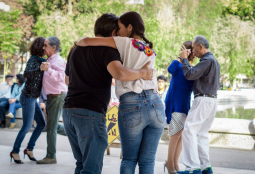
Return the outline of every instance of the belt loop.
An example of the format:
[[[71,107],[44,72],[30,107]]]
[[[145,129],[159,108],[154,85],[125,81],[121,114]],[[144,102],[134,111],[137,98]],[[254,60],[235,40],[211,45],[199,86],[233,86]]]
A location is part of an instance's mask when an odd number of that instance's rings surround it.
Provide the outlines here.
[[[147,97],[147,95],[145,89],[144,91],[146,99]]]

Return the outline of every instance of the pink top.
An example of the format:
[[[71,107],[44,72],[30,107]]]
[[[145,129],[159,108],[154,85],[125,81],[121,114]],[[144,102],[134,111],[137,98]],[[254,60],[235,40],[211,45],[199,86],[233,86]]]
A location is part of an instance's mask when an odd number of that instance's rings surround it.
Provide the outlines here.
[[[67,87],[65,83],[65,73],[66,63],[64,59],[57,53],[51,56],[47,59],[49,63],[49,68],[47,72],[45,71],[44,70],[43,81],[43,89],[46,95],[51,94],[61,94],[61,92],[67,92]]]

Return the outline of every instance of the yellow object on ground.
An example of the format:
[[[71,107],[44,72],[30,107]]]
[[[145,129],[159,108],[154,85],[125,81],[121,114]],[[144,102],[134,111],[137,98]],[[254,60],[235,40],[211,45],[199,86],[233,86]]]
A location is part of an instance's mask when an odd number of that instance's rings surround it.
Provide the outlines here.
[[[113,141],[119,137],[118,119],[118,108],[117,106],[113,106],[106,114],[107,123],[106,121],[108,136],[108,145],[110,146],[113,142]]]

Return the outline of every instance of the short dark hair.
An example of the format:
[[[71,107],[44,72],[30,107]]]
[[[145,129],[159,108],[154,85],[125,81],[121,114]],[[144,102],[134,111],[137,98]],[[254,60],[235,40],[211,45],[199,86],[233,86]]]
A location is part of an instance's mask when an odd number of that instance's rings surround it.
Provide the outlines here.
[[[55,36],[50,36],[52,37],[48,37],[47,40],[49,40],[49,44],[52,48],[52,46],[56,46],[56,48],[55,52],[58,53],[56,52],[61,52],[62,50],[60,46],[60,40]]]
[[[41,57],[44,55],[44,51],[43,48],[45,40],[45,38],[43,37],[39,37],[35,39],[33,40],[35,41],[33,41],[28,49],[28,51],[29,51],[31,55],[35,55]]]
[[[150,48],[153,48],[153,43],[148,40],[145,36],[145,28],[143,20],[139,13],[132,11],[128,12],[127,12],[122,15],[121,15],[119,19],[122,24],[126,27],[130,24],[132,25],[133,29],[131,34],[130,37],[134,37],[132,36],[137,35],[139,36],[148,44]]]
[[[94,32],[95,36],[100,35],[104,37],[111,37],[114,30],[117,32],[118,28],[118,20],[119,18],[115,15],[111,13],[105,13],[96,20],[94,27]]]
[[[26,80],[22,74],[17,74],[16,76],[19,81],[19,85],[21,86],[25,81],[26,83]]]
[[[160,79],[166,81],[166,77],[163,75],[161,75],[157,77],[157,81]]]

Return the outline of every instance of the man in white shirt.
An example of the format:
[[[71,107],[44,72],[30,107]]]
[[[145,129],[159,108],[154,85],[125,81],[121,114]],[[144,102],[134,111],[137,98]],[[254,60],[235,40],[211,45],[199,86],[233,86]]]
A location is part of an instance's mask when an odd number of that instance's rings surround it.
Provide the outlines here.
[[[9,105],[9,100],[11,93],[11,87],[13,84],[13,78],[14,76],[10,74],[9,74],[5,76],[6,80],[6,83],[4,83],[0,84],[0,107],[1,123],[1,128],[5,128],[5,112]]]

